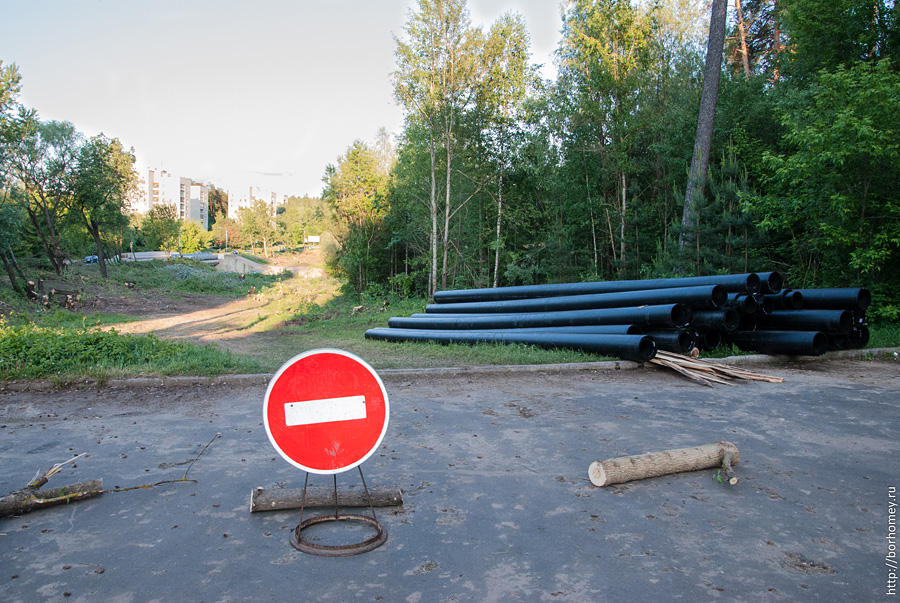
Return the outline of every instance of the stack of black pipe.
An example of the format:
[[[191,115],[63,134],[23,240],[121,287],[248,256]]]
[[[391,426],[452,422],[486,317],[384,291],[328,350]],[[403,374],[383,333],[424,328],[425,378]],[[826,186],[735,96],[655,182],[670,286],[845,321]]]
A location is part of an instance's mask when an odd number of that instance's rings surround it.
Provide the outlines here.
[[[546,348],[569,348],[643,362],[653,358],[658,348],[684,354],[697,347],[711,351],[723,343],[733,343],[740,349],[770,354],[821,355],[829,349],[864,346],[869,338],[863,315],[871,300],[867,289],[819,289],[783,290],[783,277],[777,272],[698,277],[571,283],[438,292],[424,314],[390,318],[388,327],[367,330],[366,338],[393,341],[433,341],[445,343],[524,343]]]

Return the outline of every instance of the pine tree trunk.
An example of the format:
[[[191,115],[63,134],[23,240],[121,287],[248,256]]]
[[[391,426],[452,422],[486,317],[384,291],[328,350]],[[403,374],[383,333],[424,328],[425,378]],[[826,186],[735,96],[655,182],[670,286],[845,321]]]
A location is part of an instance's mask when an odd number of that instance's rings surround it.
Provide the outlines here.
[[[710,29],[697,127],[694,146],[685,197],[682,221],[683,229],[678,243],[684,248],[691,240],[687,233],[698,228],[698,205],[703,197],[713,131],[726,28],[726,9],[725,0],[713,0],[711,14]]]
[[[748,51],[746,40],[746,26],[743,17],[741,4],[741,0],[735,0],[735,7],[737,18],[737,23],[740,39],[743,69],[744,69],[745,80],[749,80],[750,76],[750,69]]]

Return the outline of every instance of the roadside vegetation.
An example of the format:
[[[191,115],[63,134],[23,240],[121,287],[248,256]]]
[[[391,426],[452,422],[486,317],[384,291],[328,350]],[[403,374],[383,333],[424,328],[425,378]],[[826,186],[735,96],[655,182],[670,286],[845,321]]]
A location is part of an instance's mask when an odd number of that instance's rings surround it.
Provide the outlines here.
[[[184,342],[162,341],[151,334],[142,336],[120,334],[107,326],[135,320],[134,316],[90,312],[90,299],[107,295],[140,296],[172,296],[178,293],[199,293],[234,298],[269,287],[283,277],[258,274],[242,275],[217,272],[214,268],[197,261],[176,259],[168,261],[133,262],[109,265],[107,279],[100,277],[96,266],[73,265],[61,275],[35,268],[33,272],[43,281],[45,290],[66,289],[78,292],[74,309],[63,309],[52,298],[43,304],[25,300],[8,289],[0,289],[0,380],[49,379],[61,384],[85,379],[100,380],[131,375],[210,375],[232,373],[252,373],[264,370],[263,364],[252,358],[238,356],[215,346],[199,346]]]
[[[56,283],[79,287],[83,297],[76,309],[39,305],[12,294],[8,288],[0,288],[0,380],[49,379],[60,385],[87,380],[98,381],[127,376],[209,375],[272,372],[296,353],[312,348],[335,347],[358,354],[378,369],[389,368],[443,367],[500,364],[541,364],[595,361],[598,357],[571,351],[548,351],[526,346],[444,346],[436,344],[397,344],[364,339],[366,329],[386,325],[389,317],[423,311],[427,301],[390,295],[378,297],[341,294],[339,281],[332,278],[300,279],[282,275],[239,275],[219,272],[200,262],[189,260],[168,260],[110,265],[107,280],[100,277],[96,266],[73,265]],[[226,299],[257,298],[265,301],[256,318],[241,327],[251,332],[282,331],[285,339],[254,356],[237,355],[216,345],[200,346],[178,341],[164,341],[153,335],[121,334],[111,327],[140,317],[92,312],[89,302],[92,296],[172,297],[177,303],[178,293],[215,295]]]
[[[50,379],[60,384],[88,379],[102,381],[109,378],[139,375],[215,375],[225,373],[254,373],[260,370],[260,364],[252,359],[239,357],[213,346],[197,346],[182,342],[162,341],[152,335],[140,336],[120,335],[114,330],[107,331],[97,328],[42,327],[30,322],[18,325],[9,324],[5,321],[0,324],[0,379],[7,381],[21,379]]]
[[[49,379],[60,385],[87,380],[98,381],[128,376],[204,375],[270,373],[296,354],[312,348],[339,348],[357,354],[378,369],[593,362],[608,358],[568,350],[550,351],[528,346],[480,345],[476,346],[372,341],[363,338],[367,329],[386,325],[390,316],[406,316],[423,311],[429,300],[419,297],[405,297],[392,293],[355,295],[341,292],[341,282],[330,277],[303,279],[280,275],[248,275],[242,280],[238,275],[218,272],[203,263],[191,260],[170,260],[111,265],[108,280],[100,278],[96,266],[72,266],[64,278],[71,284],[78,283],[84,297],[79,308],[71,309],[38,305],[15,296],[8,289],[0,288],[0,380]],[[215,345],[200,346],[185,342],[162,340],[153,335],[121,334],[111,327],[139,317],[91,311],[90,296],[119,295],[178,300],[179,293],[212,295],[236,302],[251,298],[264,301],[255,317],[238,328],[251,332],[277,332],[282,335],[257,353],[242,356]],[[870,348],[900,346],[900,329],[895,324],[873,325]],[[703,357],[722,357],[740,353],[726,346]]]
[[[421,309],[436,290],[779,270],[790,288],[868,287],[874,298],[868,313],[872,347],[900,343],[900,213],[896,190],[900,172],[900,4],[884,0],[737,1],[729,13],[725,3],[567,1],[564,6],[555,80],[544,80],[530,58],[530,34],[523,18],[511,11],[489,24],[473,23],[466,0],[418,1],[396,39],[391,87],[405,118],[400,132],[380,131],[374,141],[355,140],[324,172],[321,196],[260,199],[229,213],[227,193],[212,183],[191,183],[208,191],[208,223],[183,219],[173,203],[155,203],[140,187],[134,151],[108,135],[88,137],[66,121],[45,120],[18,100],[24,83],[17,65],[0,62],[0,295],[1,331],[17,354],[32,353],[27,361],[4,355],[0,376],[114,374],[118,371],[194,372],[187,364],[162,364],[159,341],[146,340],[146,350],[109,366],[77,364],[113,344],[95,334],[125,320],[93,313],[103,296],[212,295],[234,300],[250,297],[262,305],[235,328],[247,333],[281,332],[252,356],[264,371],[276,368],[294,348],[333,346],[359,353],[377,367],[563,362],[595,359],[570,352],[546,352],[524,347],[446,346],[365,341],[364,330]],[[122,263],[131,252],[160,249],[170,255],[213,249],[276,265],[279,254],[316,240],[331,277],[226,276],[190,261]],[[244,371],[227,354],[204,365],[209,372]],[[82,321],[50,311],[61,302]],[[52,341],[71,339],[67,352],[52,351]],[[38,362],[42,350],[54,364]]]

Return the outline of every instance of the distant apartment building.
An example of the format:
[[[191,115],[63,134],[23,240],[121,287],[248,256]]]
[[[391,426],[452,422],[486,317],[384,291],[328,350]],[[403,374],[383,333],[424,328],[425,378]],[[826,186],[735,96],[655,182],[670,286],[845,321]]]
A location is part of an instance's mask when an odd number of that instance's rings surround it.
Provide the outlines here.
[[[147,195],[145,208],[148,213],[152,208],[163,205],[169,205],[175,208],[177,217],[181,219],[189,219],[195,222],[204,230],[208,230],[208,220],[209,204],[208,200],[209,188],[203,185],[195,185],[190,178],[177,177],[169,171],[149,169],[146,184]]]
[[[284,203],[286,196],[269,190],[251,186],[246,189],[246,192],[228,193],[228,210],[227,214],[230,219],[239,219],[239,209],[251,207],[256,200],[263,200],[267,202],[270,208],[270,211],[274,216],[276,208],[280,203]]]
[[[187,218],[197,222],[203,230],[208,230],[209,221],[208,217],[209,207],[209,187],[204,185],[191,185],[190,190]]]

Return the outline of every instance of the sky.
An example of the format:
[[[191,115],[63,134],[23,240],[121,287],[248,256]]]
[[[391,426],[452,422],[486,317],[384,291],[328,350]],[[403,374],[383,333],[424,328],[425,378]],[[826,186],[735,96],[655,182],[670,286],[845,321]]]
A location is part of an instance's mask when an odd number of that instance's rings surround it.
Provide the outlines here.
[[[324,171],[357,139],[373,143],[380,127],[395,135],[402,130],[403,112],[393,99],[390,75],[394,68],[394,35],[404,37],[403,27],[416,0],[200,0],[31,0],[5,2],[0,23],[0,62],[16,64],[23,79],[19,102],[38,111],[40,119],[68,121],[87,137],[102,133],[135,150],[137,168],[146,179],[146,169],[161,169],[238,194],[253,186],[288,195],[320,195]],[[557,0],[468,0],[471,22],[486,28],[510,9],[524,16],[531,38],[533,63],[544,65],[545,78],[553,75],[552,54],[559,43],[561,23]]]

